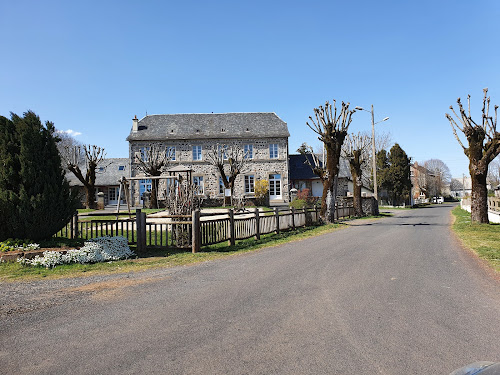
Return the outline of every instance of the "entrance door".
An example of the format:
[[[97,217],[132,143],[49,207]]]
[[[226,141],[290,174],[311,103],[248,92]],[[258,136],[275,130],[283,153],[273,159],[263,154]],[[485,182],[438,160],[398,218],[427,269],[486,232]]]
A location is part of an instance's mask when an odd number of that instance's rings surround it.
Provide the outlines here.
[[[269,199],[272,200],[282,199],[281,186],[281,175],[279,174],[273,174],[269,175]]]
[[[108,187],[108,204],[113,205],[118,203],[118,188],[116,187]]]
[[[144,202],[143,201],[143,194],[146,192],[151,192],[152,188],[152,180],[150,179],[141,179],[139,185],[139,191],[140,197],[139,197],[141,206]]]

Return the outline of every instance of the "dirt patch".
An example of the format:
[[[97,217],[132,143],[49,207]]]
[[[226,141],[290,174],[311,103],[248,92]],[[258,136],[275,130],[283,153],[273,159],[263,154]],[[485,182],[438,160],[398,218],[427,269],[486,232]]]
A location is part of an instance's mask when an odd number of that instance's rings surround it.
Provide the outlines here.
[[[134,286],[143,284],[156,282],[170,278],[172,276],[159,276],[153,277],[131,279],[117,279],[93,283],[77,287],[63,289],[62,292],[69,293],[88,293],[92,294],[92,298],[100,300],[104,300],[118,298],[125,294],[126,290]]]

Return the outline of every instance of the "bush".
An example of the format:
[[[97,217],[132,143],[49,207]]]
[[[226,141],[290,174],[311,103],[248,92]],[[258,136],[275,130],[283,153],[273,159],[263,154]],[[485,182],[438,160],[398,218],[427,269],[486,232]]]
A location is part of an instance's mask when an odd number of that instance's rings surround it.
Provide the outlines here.
[[[259,205],[263,206],[267,205],[268,200],[268,196],[269,184],[268,180],[263,179],[261,180],[256,180],[254,186],[254,192],[256,200],[256,204]]]
[[[303,199],[296,199],[292,202],[290,202],[289,206],[296,209],[301,209],[307,206],[307,201]]]

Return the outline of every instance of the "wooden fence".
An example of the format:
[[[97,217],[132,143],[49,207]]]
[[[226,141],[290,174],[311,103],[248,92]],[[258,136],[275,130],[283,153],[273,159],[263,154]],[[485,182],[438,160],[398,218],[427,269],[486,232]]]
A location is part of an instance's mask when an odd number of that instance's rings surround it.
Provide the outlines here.
[[[163,215],[160,220],[151,218],[146,221],[146,214],[137,209],[134,219],[104,220],[99,219],[87,221],[78,220],[76,215],[56,236],[71,238],[87,239],[102,236],[121,236],[126,237],[131,245],[135,244],[139,253],[151,247],[170,248],[189,248],[194,252],[200,251],[201,247],[226,242],[230,245],[234,245],[236,240],[241,240],[251,238],[260,239],[261,234],[278,233],[299,227],[310,226],[320,221],[319,209],[294,209],[280,210],[276,207],[274,211],[262,212],[258,210],[238,213],[231,209],[224,213],[218,213],[208,214],[195,211],[190,215]],[[344,204],[336,208],[336,219],[351,217],[354,213],[352,205]]]

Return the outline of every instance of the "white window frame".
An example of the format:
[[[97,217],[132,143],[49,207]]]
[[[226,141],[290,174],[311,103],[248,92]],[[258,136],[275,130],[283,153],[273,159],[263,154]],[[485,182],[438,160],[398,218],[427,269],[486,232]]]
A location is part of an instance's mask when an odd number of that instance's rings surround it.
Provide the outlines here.
[[[279,151],[278,144],[276,143],[271,143],[273,144],[269,144],[269,155],[270,159],[278,159],[279,157]]]
[[[193,145],[192,148],[192,153],[193,161],[201,161],[202,159],[202,145]]]
[[[244,147],[244,155],[245,159],[253,159],[253,144],[245,144]]]
[[[219,178],[219,189],[218,191],[219,195],[224,195],[225,189],[225,188],[222,177],[220,175]]]
[[[193,184],[194,185],[198,188],[197,195],[204,195],[204,176],[200,175],[192,176]]]
[[[142,161],[147,162],[148,160],[148,151],[151,150],[151,147],[141,147],[139,150],[141,159]]]
[[[255,192],[255,176],[253,175],[245,175],[244,178],[244,183],[245,193],[248,194],[254,194]]]
[[[227,154],[228,146],[226,145],[219,145],[218,148],[218,156],[220,156],[222,152],[222,159],[224,160],[228,160],[228,158]]]
[[[166,155],[168,159],[169,157],[171,161],[175,161],[176,159],[176,147],[174,146],[170,146],[166,147]]]

